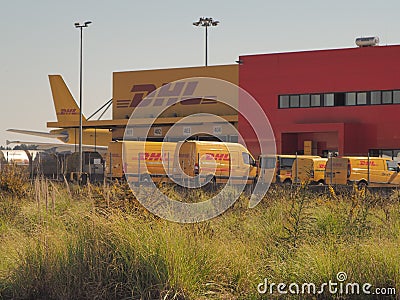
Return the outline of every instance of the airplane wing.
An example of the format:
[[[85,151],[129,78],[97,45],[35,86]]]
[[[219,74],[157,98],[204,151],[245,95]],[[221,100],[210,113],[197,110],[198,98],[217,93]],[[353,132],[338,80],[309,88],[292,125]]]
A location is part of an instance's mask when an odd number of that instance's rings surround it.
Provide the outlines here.
[[[16,144],[22,144],[38,146],[37,147],[38,150],[51,150],[59,152],[68,151],[73,152],[77,152],[79,148],[79,144],[73,144],[51,143],[36,142],[22,141],[11,141],[7,140],[5,145]],[[82,150],[85,151],[96,151],[104,157],[104,156],[107,152],[108,147],[106,146],[83,145],[82,145]]]
[[[68,136],[69,135],[63,134],[59,134],[47,132],[32,131],[28,130],[12,129],[7,129],[7,131],[17,133],[30,135],[42,137],[49,138],[67,138]]]

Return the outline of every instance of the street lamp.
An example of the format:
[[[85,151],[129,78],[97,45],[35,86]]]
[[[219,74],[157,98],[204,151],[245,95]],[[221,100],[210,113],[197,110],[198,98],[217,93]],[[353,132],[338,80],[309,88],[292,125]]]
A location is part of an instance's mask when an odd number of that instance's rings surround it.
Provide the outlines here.
[[[79,121],[79,175],[79,179],[77,180],[81,180],[82,173],[83,169],[83,165],[82,140],[82,108],[82,67],[83,45],[83,28],[89,27],[87,26],[92,23],[91,21],[87,21],[82,24],[78,23],[79,22],[74,23],[75,27],[76,28],[80,29],[80,76],[79,97],[79,116],[80,114]]]
[[[207,55],[208,49],[208,27],[211,26],[217,26],[219,23],[219,21],[215,21],[210,17],[211,18],[207,18],[201,17],[198,22],[193,22],[193,25],[196,26],[201,26],[205,27],[205,66],[209,65],[208,64],[208,59]]]

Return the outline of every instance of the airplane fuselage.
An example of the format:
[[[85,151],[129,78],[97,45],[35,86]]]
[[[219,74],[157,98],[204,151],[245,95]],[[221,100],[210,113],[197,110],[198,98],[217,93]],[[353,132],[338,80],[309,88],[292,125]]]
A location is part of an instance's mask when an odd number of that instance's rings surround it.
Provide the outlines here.
[[[108,129],[86,128],[88,129],[83,129],[82,134],[82,143],[88,145],[108,146],[109,143],[112,139],[112,132]],[[50,133],[57,134],[62,134],[66,136],[57,138],[64,143],[73,144],[79,144],[79,128],[65,128],[63,129],[55,129],[50,131]]]

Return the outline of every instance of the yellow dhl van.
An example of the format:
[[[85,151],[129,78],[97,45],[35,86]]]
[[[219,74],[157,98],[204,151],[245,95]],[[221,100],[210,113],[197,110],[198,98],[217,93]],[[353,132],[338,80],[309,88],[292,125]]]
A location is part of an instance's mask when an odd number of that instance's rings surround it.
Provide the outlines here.
[[[319,157],[310,157],[298,156],[295,160],[292,167],[292,174],[291,178],[292,182],[303,183],[320,184],[324,184],[325,167],[328,159]]]
[[[292,184],[292,167],[295,160],[300,157],[305,158],[320,158],[319,156],[299,155],[279,155],[281,154],[273,156],[263,155],[259,157],[259,167],[260,165],[259,176],[261,182],[267,182],[272,175],[272,179],[271,183],[277,183]]]
[[[230,177],[233,184],[252,184],[255,180],[257,176],[257,169],[255,160],[248,150],[242,145],[238,143],[200,141],[199,141],[186,141],[178,143],[176,149],[178,158],[174,163],[174,179],[178,182],[186,179],[192,185],[197,186],[205,184],[206,182],[215,183],[226,183]]]
[[[328,159],[325,172],[325,182],[328,184],[357,184],[359,188],[367,186],[377,187],[382,186],[396,186],[396,187],[400,185],[400,176],[399,172],[400,170],[398,164],[394,161],[388,158],[370,157],[335,157]]]
[[[110,178],[121,178],[125,175],[126,179],[130,182],[145,182],[151,179],[155,182],[159,182],[162,180],[169,180],[167,175],[172,173],[173,160],[175,152],[176,143],[168,142],[156,142],[134,141],[119,141],[117,142],[110,142],[108,149],[108,153],[106,162],[107,166],[107,176]]]

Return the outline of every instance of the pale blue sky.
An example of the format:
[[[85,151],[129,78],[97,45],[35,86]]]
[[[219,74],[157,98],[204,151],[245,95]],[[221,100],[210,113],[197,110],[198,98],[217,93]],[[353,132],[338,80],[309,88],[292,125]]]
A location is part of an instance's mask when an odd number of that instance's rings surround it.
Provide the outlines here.
[[[47,131],[46,121],[56,121],[47,74],[62,74],[76,100],[79,94],[79,30],[75,29],[74,23],[89,20],[93,22],[84,32],[84,72],[83,111],[87,116],[112,97],[112,71],[196,66],[204,64],[204,30],[191,24],[201,16],[213,18],[220,21],[220,26],[210,29],[209,40],[209,65],[234,63],[240,55],[275,52],[354,47],[355,37],[375,35],[380,37],[381,45],[400,43],[400,1],[354,1],[350,0],[320,1],[275,1],[259,0],[237,1],[182,1],[93,0],[89,1],[25,0],[2,1],[0,12],[0,80],[1,84],[0,95],[1,100],[0,119],[0,145],[5,145],[5,139],[46,141],[4,131],[8,128],[16,128]]]

